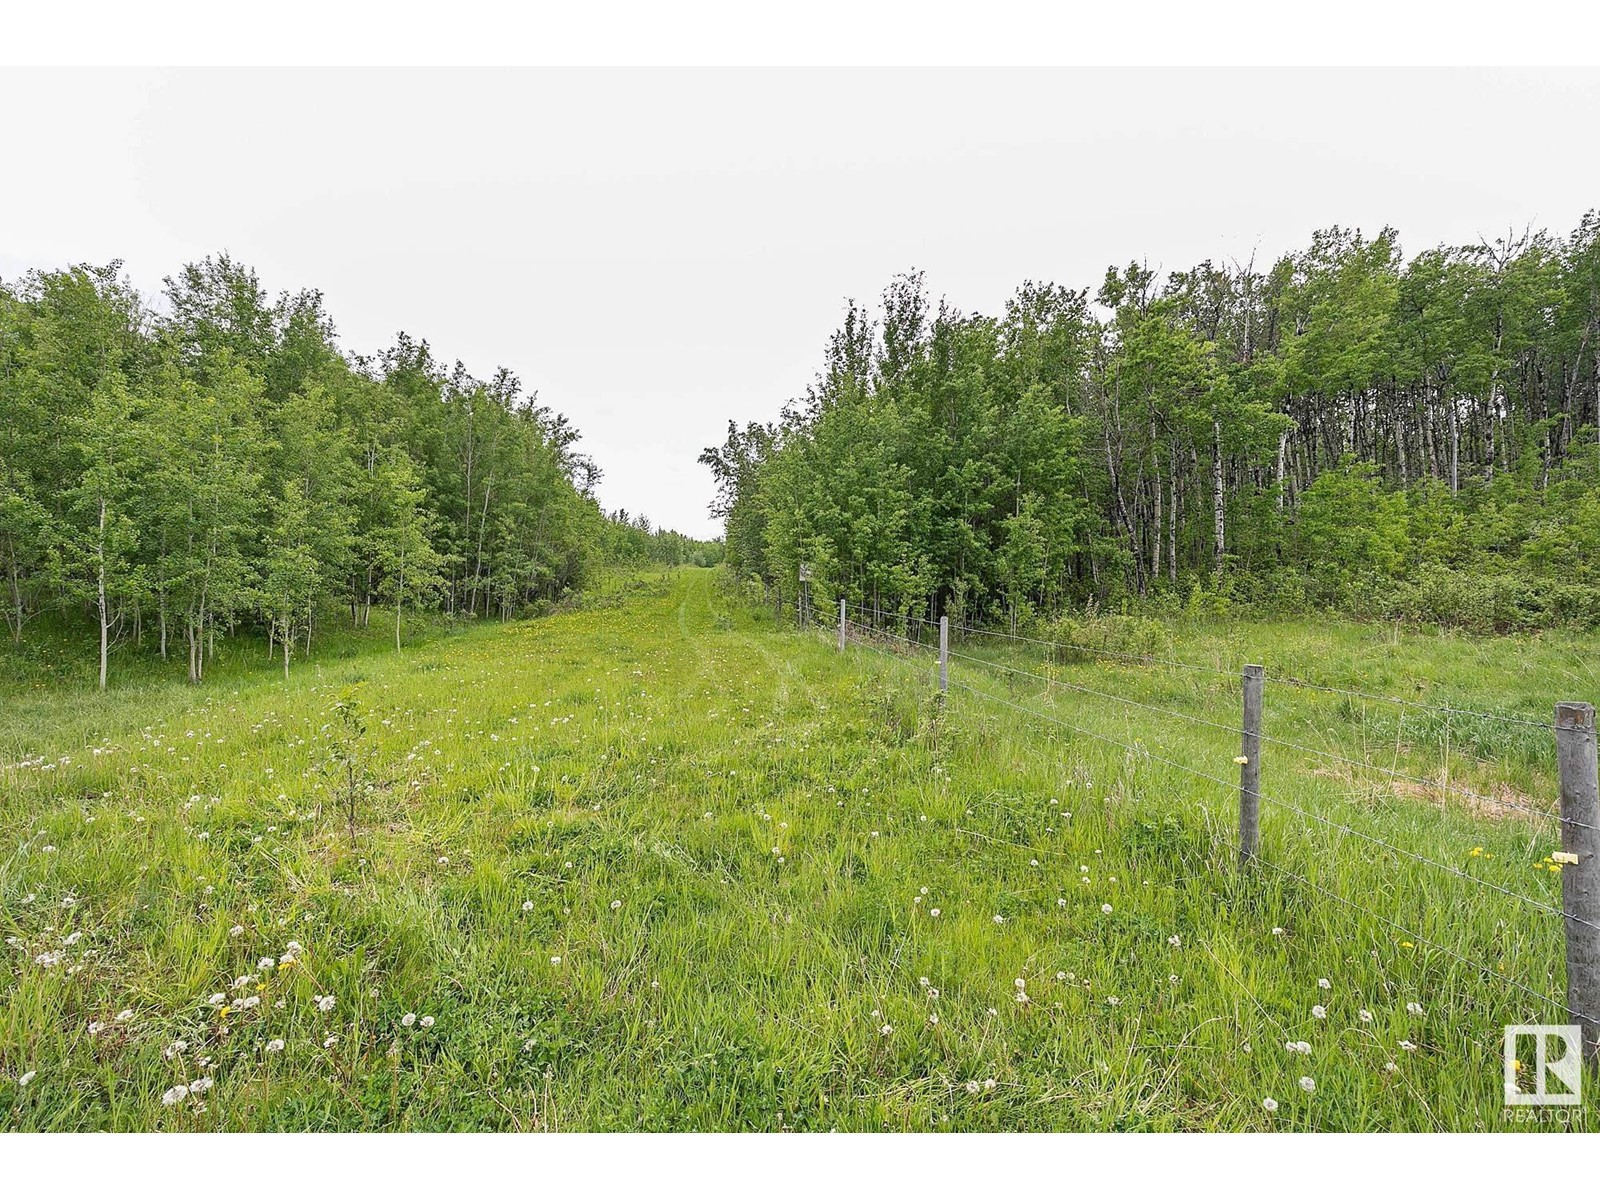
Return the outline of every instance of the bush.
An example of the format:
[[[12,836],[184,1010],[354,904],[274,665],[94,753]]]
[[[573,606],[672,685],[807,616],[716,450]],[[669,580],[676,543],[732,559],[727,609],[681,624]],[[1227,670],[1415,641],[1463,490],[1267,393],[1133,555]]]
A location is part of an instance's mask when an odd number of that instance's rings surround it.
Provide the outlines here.
[[[1171,653],[1172,635],[1165,622],[1149,617],[1102,613],[1092,603],[1082,614],[1062,616],[1045,626],[1045,638],[1055,644],[1053,655],[1057,662],[1079,661],[1093,657],[1095,651],[1144,657],[1167,656]]]

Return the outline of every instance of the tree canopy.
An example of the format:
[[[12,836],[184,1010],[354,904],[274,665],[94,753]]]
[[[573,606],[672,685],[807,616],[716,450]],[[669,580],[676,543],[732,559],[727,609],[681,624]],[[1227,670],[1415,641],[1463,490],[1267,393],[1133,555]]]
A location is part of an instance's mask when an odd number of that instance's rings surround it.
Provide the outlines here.
[[[138,293],[116,264],[33,272],[0,288],[0,610],[15,641],[42,611],[91,621],[98,633],[103,687],[112,650],[131,644],[164,657],[182,644],[191,680],[199,682],[218,638],[241,628],[263,632],[281,654],[284,667],[312,650],[317,629],[338,602],[355,624],[367,624],[374,604],[394,608],[398,642],[405,610],[434,606],[455,617],[509,617],[576,594],[605,563],[712,561],[721,551],[626,516],[608,518],[594,498],[599,468],[576,448],[579,433],[503,367],[484,380],[438,359],[428,342],[400,333],[392,347],[371,359],[342,353],[320,292],[269,296],[252,269],[223,254],[183,267],[152,303]]]
[[[1530,231],[1473,246],[1432,248],[1407,259],[1395,231],[1325,230],[1269,268],[1210,261],[1162,276],[1139,263],[1109,271],[1095,292],[1026,281],[995,317],[933,303],[919,273],[892,280],[875,311],[851,302],[812,385],[771,425],[729,423],[727,441],[701,455],[715,477],[731,567],[793,598],[801,561],[811,565],[817,594],[845,596],[883,612],[1024,623],[1081,603],[1193,602],[1196,598],[1316,606],[1497,629],[1600,619],[1600,532],[1600,213],[1590,213],[1568,237]]]

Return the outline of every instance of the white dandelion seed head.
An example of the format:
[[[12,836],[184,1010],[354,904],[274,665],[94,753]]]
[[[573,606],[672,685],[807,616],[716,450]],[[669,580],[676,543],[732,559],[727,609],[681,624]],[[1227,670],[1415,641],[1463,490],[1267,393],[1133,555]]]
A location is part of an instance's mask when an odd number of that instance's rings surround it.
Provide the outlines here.
[[[1263,1098],[1263,1108],[1269,1113],[1277,1111],[1279,1106],[1277,1100],[1270,1096]]]
[[[431,1028],[435,1023],[435,1018],[430,1015],[424,1015],[419,1020],[419,1026],[424,1029]]]
[[[1308,1076],[1302,1076],[1299,1080],[1299,1085],[1303,1091],[1310,1093],[1314,1092],[1316,1085],[1314,1079]]]

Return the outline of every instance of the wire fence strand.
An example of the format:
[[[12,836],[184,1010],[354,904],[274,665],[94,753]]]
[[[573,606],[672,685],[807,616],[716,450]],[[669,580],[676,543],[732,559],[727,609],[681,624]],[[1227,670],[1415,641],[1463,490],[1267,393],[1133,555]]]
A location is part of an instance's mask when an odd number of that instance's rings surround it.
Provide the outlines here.
[[[1467,957],[1397,921],[1325,887],[1302,874],[1258,854],[1250,860],[1305,885],[1321,895],[1370,918],[1472,970],[1502,982],[1556,1010],[1568,1012],[1577,1020],[1592,1022],[1597,1018],[1567,1009],[1566,1002],[1546,994],[1481,961]],[[1593,928],[1600,926],[1526,895],[1399,846],[1276,797],[1260,794],[1261,801],[1293,812],[1304,818],[1526,904],[1539,911]],[[954,678],[949,685],[971,695],[1185,773],[1232,791],[1237,783],[1156,753],[1145,746],[1131,743],[1073,723]],[[959,832],[1024,851],[1070,857],[1044,847],[1031,847],[965,829]],[[1063,682],[958,653],[950,656],[1059,684]],[[933,651],[928,645],[890,633],[890,637],[921,650]],[[1202,719],[1200,723],[1236,733],[1242,730]],[[884,633],[850,620],[849,625],[869,633]],[[882,648],[863,641],[868,648],[887,654]],[[1155,709],[1168,715],[1186,717],[1190,715]],[[1088,689],[1079,689],[1114,699],[1121,699]],[[1135,707],[1152,707],[1134,701]],[[1213,837],[1213,849],[1220,844]]]

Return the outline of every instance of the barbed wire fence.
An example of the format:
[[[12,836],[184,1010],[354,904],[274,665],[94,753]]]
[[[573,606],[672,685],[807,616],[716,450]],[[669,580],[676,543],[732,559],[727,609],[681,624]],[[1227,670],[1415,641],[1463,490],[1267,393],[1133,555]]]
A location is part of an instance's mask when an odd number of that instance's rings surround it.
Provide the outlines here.
[[[1580,1030],[1586,1058],[1600,1065],[1600,780],[1597,776],[1595,709],[1586,702],[1559,702],[1551,722],[1326,685],[1248,663],[1238,670],[1000,631],[907,615],[890,615],[840,598],[836,618],[836,649],[859,646],[903,660],[922,660],[943,701],[950,689],[1038,724],[1101,743],[1237,796],[1237,836],[1232,848],[1213,836],[1213,851],[1235,850],[1238,871],[1245,877],[1264,870],[1362,915],[1486,978],[1497,980],[1545,1006],[1546,1012],[1563,1011]],[[1562,924],[1567,987],[1564,1000],[1532,987],[1497,967],[1460,952],[1271,858],[1261,846],[1261,813],[1281,810],[1342,839],[1354,839],[1431,872],[1484,890]],[[1264,729],[1263,702],[1268,684],[1422,712],[1550,732],[1555,744],[1559,804],[1549,808],[1489,795],[1446,778],[1431,779],[1373,761],[1279,737]],[[1395,842],[1262,787],[1262,745],[1316,758],[1352,772],[1371,772],[1391,782],[1463,799],[1484,812],[1514,811],[1558,827],[1562,849],[1550,856],[1562,880],[1560,906]],[[1060,690],[1153,718],[1181,722],[1239,738],[1237,782],[1195,766],[1139,737],[1131,741],[1066,719],[1041,708]],[[1220,721],[1064,678],[1067,656],[1202,674],[1238,682],[1239,721]],[[1043,670],[1032,670],[970,652],[980,638],[1044,651]],[[808,596],[800,611],[801,624],[826,628],[835,617],[812,606]],[[1035,688],[1023,701],[998,693],[1000,684]],[[951,649],[951,633],[960,636],[962,649]]]

